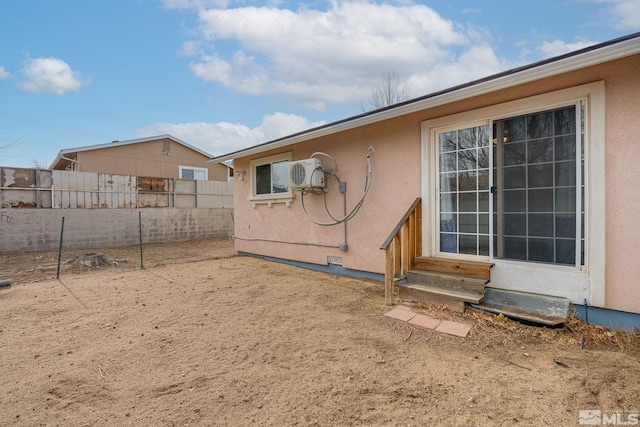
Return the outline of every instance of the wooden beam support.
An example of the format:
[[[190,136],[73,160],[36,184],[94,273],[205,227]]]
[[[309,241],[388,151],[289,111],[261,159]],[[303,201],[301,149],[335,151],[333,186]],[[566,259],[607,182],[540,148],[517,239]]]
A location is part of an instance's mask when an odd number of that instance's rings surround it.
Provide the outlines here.
[[[415,212],[408,218],[408,240],[407,244],[408,248],[408,254],[407,271],[411,270],[415,267],[416,247],[417,234],[416,233],[416,217]]]
[[[385,259],[386,263],[385,270],[385,303],[388,305],[393,305],[394,301],[394,294],[395,272],[395,262],[394,249],[395,245],[391,244],[386,247],[385,252]]]
[[[410,228],[406,222],[401,231],[400,237],[401,259],[401,267],[399,271],[399,277],[403,277],[410,268],[410,239],[411,241],[410,232]]]

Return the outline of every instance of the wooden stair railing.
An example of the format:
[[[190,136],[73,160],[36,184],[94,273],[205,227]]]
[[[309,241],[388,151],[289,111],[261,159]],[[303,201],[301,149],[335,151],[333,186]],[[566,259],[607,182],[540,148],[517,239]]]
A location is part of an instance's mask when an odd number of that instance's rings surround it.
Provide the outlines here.
[[[405,277],[407,272],[415,267],[416,254],[421,254],[422,207],[421,198],[417,198],[413,203],[382,245],[380,249],[385,250],[385,303],[392,306],[394,302],[394,286],[396,280]]]

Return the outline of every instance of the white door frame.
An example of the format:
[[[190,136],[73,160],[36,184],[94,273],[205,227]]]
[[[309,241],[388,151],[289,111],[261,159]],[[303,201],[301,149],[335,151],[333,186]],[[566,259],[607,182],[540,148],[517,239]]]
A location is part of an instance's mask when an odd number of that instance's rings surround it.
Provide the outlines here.
[[[585,299],[592,305],[605,307],[605,172],[605,95],[604,81],[592,83],[534,96],[422,122],[422,166],[423,230],[423,256],[438,256],[438,214],[436,165],[437,143],[434,139],[436,130],[451,127],[468,127],[480,124],[490,124],[491,120],[549,109],[583,100],[585,104],[584,120],[585,128],[584,164],[585,176],[585,253],[584,266],[579,267],[485,258],[495,264],[491,272],[491,280],[489,287],[565,297],[576,303],[582,304]]]

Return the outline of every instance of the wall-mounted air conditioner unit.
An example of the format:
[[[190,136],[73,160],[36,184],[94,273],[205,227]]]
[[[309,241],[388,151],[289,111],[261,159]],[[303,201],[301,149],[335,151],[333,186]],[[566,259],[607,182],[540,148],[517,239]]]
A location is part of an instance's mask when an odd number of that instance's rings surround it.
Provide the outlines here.
[[[289,163],[289,184],[291,189],[303,190],[317,188],[324,188],[325,185],[324,172],[322,168],[322,161],[316,158],[304,159],[306,160],[294,161]]]

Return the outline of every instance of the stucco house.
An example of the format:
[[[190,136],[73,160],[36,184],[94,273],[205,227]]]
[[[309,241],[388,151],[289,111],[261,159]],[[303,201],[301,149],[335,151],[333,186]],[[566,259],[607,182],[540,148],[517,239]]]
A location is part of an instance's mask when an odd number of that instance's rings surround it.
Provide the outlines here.
[[[638,181],[640,153],[640,32],[437,92],[217,157],[212,162],[235,161],[235,245],[238,252],[309,266],[329,268],[348,274],[366,274],[385,279],[388,295],[415,269],[458,269],[462,275],[486,276],[484,288],[565,298],[579,310],[588,307],[591,320],[598,315],[622,318],[640,328],[640,192]]]
[[[90,172],[142,176],[146,177],[224,181],[232,179],[232,167],[227,163],[214,164],[209,162],[211,155],[173,136],[167,134],[157,136],[72,148],[61,150],[49,168],[53,170],[68,170],[80,172]]]

